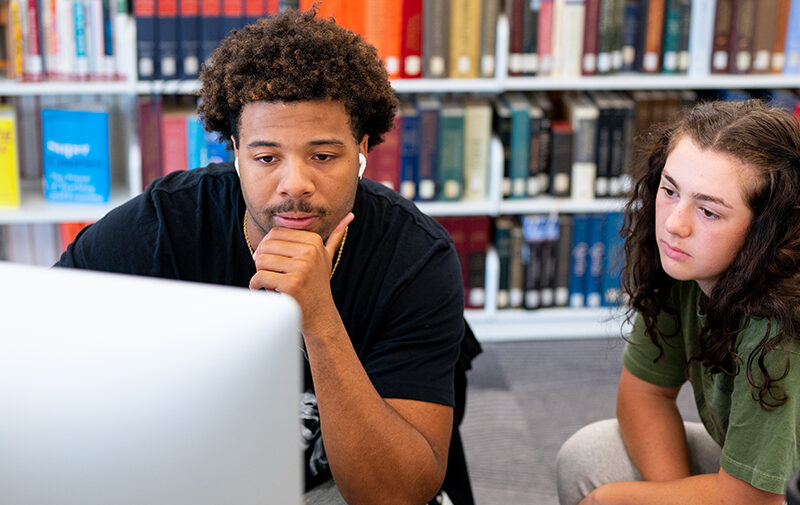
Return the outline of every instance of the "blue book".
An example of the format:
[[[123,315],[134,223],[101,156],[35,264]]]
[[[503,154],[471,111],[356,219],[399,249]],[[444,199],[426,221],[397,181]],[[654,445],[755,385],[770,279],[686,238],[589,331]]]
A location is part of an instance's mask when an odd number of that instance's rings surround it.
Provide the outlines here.
[[[136,20],[137,67],[139,80],[151,80],[156,78],[156,65],[158,64],[156,50],[157,41],[155,0],[133,0],[134,12]]]
[[[419,112],[413,103],[409,101],[402,101],[400,107],[400,114],[402,117],[401,145],[400,174],[399,191],[402,196],[410,200],[416,199],[417,193],[418,173],[420,149],[420,117]]]
[[[791,0],[790,10],[784,50],[785,60],[783,71],[784,74],[800,74],[800,0]]]
[[[179,10],[178,26],[179,52],[178,69],[179,77],[183,79],[196,79],[199,73],[200,61],[200,21],[199,2],[196,0],[178,0]]]
[[[588,231],[589,219],[588,215],[578,214],[573,217],[573,223],[572,244],[570,256],[569,289],[569,307],[585,307],[585,295],[584,286],[587,273],[588,255]]]
[[[602,303],[602,279],[603,275],[605,242],[604,241],[604,226],[605,214],[593,214],[589,216],[587,226],[587,244],[588,248],[587,259],[587,272],[584,278],[584,283],[585,305],[588,307],[599,307]]]
[[[201,119],[198,115],[192,114],[187,117],[187,164],[189,169],[203,167],[208,164],[209,157],[208,154],[208,145],[205,138],[205,133]]]
[[[107,111],[99,110],[45,109],[41,111],[44,187],[45,199],[55,202],[100,203],[109,202],[110,189],[109,115]]]
[[[637,54],[642,50],[639,41],[639,27],[642,21],[640,21],[641,3],[637,0],[625,0],[622,29],[622,38],[621,42],[622,48],[622,65],[621,70],[626,72],[636,70]]]
[[[511,187],[510,198],[526,198],[529,174],[531,134],[530,103],[525,95],[518,93],[512,93],[505,96],[511,115],[511,125],[509,159],[509,172]]]
[[[604,230],[605,249],[606,251],[603,270],[604,274],[602,280],[603,306],[616,306],[621,304],[622,297],[620,279],[621,273],[624,261],[624,241],[620,235],[620,231],[623,225],[624,219],[624,215],[620,212],[611,212],[606,215]]]
[[[425,95],[417,98],[417,105],[420,116],[420,139],[424,139],[420,144],[418,171],[417,200],[428,201],[433,200],[436,195],[436,191],[438,172],[439,120],[440,122],[441,101],[434,95]]]
[[[219,133],[215,132],[204,132],[205,140],[207,147],[207,163],[219,163],[233,160],[233,153],[226,148],[225,143],[221,141]]]

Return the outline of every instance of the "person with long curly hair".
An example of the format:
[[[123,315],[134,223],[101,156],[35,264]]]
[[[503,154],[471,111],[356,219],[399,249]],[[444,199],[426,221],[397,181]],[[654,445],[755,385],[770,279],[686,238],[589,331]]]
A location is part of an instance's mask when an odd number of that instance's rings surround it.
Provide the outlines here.
[[[617,400],[617,419],[598,422],[581,429],[563,445],[557,458],[559,499],[562,505],[619,504],[749,504],[782,504],[787,480],[800,469],[800,180],[800,130],[794,116],[756,100],[741,102],[707,102],[688,110],[675,121],[654,129],[644,140],[635,172],[635,188],[625,210],[625,261],[622,280],[634,322],[624,353]],[[701,423],[683,422],[675,400],[684,382],[690,381]]]
[[[393,126],[398,103],[376,49],[331,20],[318,19],[314,9],[304,12],[290,10],[231,32],[206,62],[200,74],[199,112],[208,131],[218,132],[235,155],[234,161],[170,174],[157,180],[138,196],[82,231],[61,258],[59,265],[263,289],[290,295],[298,302],[302,315],[305,387],[299,412],[306,477],[305,503],[426,503],[440,491],[448,466],[458,418],[456,382],[480,347],[465,325],[461,271],[452,240],[438,223],[391,190],[363,177],[368,153]]]

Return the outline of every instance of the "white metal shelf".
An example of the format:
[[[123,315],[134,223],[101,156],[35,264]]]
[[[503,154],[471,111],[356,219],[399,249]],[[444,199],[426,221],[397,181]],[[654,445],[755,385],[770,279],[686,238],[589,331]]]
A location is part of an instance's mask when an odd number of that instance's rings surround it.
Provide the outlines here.
[[[630,330],[630,325],[626,322],[624,309],[619,307],[607,308],[572,308],[564,307],[533,310],[510,309],[506,310],[482,310],[468,309],[464,314],[479,341],[484,342],[501,341],[615,337],[626,335]]]

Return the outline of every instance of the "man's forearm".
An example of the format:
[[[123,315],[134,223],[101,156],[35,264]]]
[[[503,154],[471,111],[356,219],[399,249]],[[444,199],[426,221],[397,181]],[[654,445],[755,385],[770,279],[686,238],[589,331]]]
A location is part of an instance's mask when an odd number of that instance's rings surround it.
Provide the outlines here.
[[[305,340],[319,408],[322,434],[330,467],[340,491],[348,503],[421,504],[429,500],[441,484],[446,466],[447,445],[437,450],[436,440],[430,440],[412,424],[415,420],[412,402],[399,405],[412,407],[410,411],[404,410],[408,420],[391,405],[402,400],[385,400],[378,395],[359,360],[342,323],[339,319],[337,324],[329,325],[324,334],[306,335]],[[452,424],[452,410],[448,407],[430,405],[426,408],[438,408],[439,416],[430,416],[429,412],[425,413],[426,422],[443,422],[449,428]]]

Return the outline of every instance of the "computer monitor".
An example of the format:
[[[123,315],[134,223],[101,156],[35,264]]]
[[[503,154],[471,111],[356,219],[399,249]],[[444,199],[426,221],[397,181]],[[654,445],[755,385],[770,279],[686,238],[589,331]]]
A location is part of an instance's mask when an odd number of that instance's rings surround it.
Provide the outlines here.
[[[51,269],[0,263],[0,503],[18,505],[106,505],[299,504],[301,500],[301,453],[298,418],[300,391],[299,309],[294,301],[286,296],[243,289],[65,269]]]

